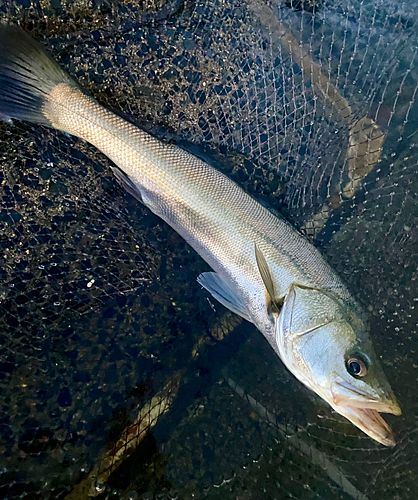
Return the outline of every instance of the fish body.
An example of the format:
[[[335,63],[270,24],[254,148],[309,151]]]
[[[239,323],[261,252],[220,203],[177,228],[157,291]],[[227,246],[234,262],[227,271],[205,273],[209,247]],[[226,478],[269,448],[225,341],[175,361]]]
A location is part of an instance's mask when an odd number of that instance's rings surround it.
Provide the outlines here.
[[[254,324],[264,335],[288,368],[297,378],[327,401],[335,409],[376,440],[387,445],[394,444],[393,433],[377,412],[384,411],[399,414],[400,409],[374,353],[368,334],[366,316],[336,273],[330,267],[317,249],[290,225],[264,207],[221,172],[177,146],[163,143],[100,105],[80,88],[44,51],[41,46],[16,27],[5,25],[0,28],[0,85],[5,90],[0,97],[0,112],[3,117],[21,119],[43,124],[82,138],[95,146],[112,160],[114,173],[124,187],[181,235],[211,267],[213,272],[203,273],[197,280],[223,305]],[[367,376],[360,375],[356,368],[366,366]]]
[[[51,92],[49,101],[44,107],[44,113],[53,127],[85,139],[109,157],[118,168],[113,168],[117,177],[127,190],[180,234],[210,266],[217,274],[218,290],[224,286],[225,292],[230,292],[224,301],[234,298],[235,311],[256,325],[278,352],[278,348],[275,336],[275,319],[266,309],[265,286],[256,262],[255,245],[267,260],[273,278],[278,301],[286,296],[292,283],[296,282],[309,287],[325,289],[333,293],[343,301],[354,302],[349,292],[315,247],[289,224],[275,215],[242,190],[239,186],[222,173],[195,156],[176,146],[164,143],[101,106],[92,98],[84,94],[80,90],[58,85]],[[212,277],[204,274],[200,280],[204,286]]]

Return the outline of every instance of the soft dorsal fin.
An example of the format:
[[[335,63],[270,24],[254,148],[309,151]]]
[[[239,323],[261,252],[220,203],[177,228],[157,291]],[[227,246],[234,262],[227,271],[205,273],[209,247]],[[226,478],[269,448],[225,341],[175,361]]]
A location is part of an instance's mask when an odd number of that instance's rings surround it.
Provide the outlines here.
[[[262,279],[265,287],[266,302],[266,306],[268,313],[275,313],[279,312],[283,303],[283,299],[278,299],[276,293],[274,283],[271,274],[270,269],[262,251],[255,245],[255,253],[257,265]]]

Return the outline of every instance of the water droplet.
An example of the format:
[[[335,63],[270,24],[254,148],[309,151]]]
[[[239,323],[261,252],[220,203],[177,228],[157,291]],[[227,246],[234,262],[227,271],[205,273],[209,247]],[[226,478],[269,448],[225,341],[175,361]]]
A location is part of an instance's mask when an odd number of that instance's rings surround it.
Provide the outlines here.
[[[94,488],[97,493],[103,493],[105,491],[106,487],[104,484],[99,481],[97,481],[95,482],[95,486]]]

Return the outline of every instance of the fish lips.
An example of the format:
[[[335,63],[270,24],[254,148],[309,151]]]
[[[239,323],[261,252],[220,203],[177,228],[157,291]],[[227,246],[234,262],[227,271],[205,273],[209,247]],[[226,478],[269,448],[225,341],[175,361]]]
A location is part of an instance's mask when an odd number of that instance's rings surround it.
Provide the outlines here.
[[[396,415],[400,415],[402,411],[396,399],[392,394],[383,398],[378,398],[353,386],[346,381],[337,379],[333,381],[331,388],[333,400],[333,408],[372,438],[386,446],[393,446],[396,444],[394,434],[391,428],[381,416],[379,412],[390,413]]]

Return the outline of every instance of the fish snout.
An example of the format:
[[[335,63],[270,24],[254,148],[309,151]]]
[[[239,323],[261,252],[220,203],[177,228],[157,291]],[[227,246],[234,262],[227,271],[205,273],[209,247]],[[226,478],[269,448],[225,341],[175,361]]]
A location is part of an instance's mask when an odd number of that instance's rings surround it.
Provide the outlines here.
[[[356,387],[348,382],[343,380],[334,380],[331,387],[332,396],[334,405],[349,408],[355,408],[372,409],[380,412],[393,414],[398,416],[402,414],[402,411],[396,397],[392,392],[388,394],[380,395],[375,395]]]

